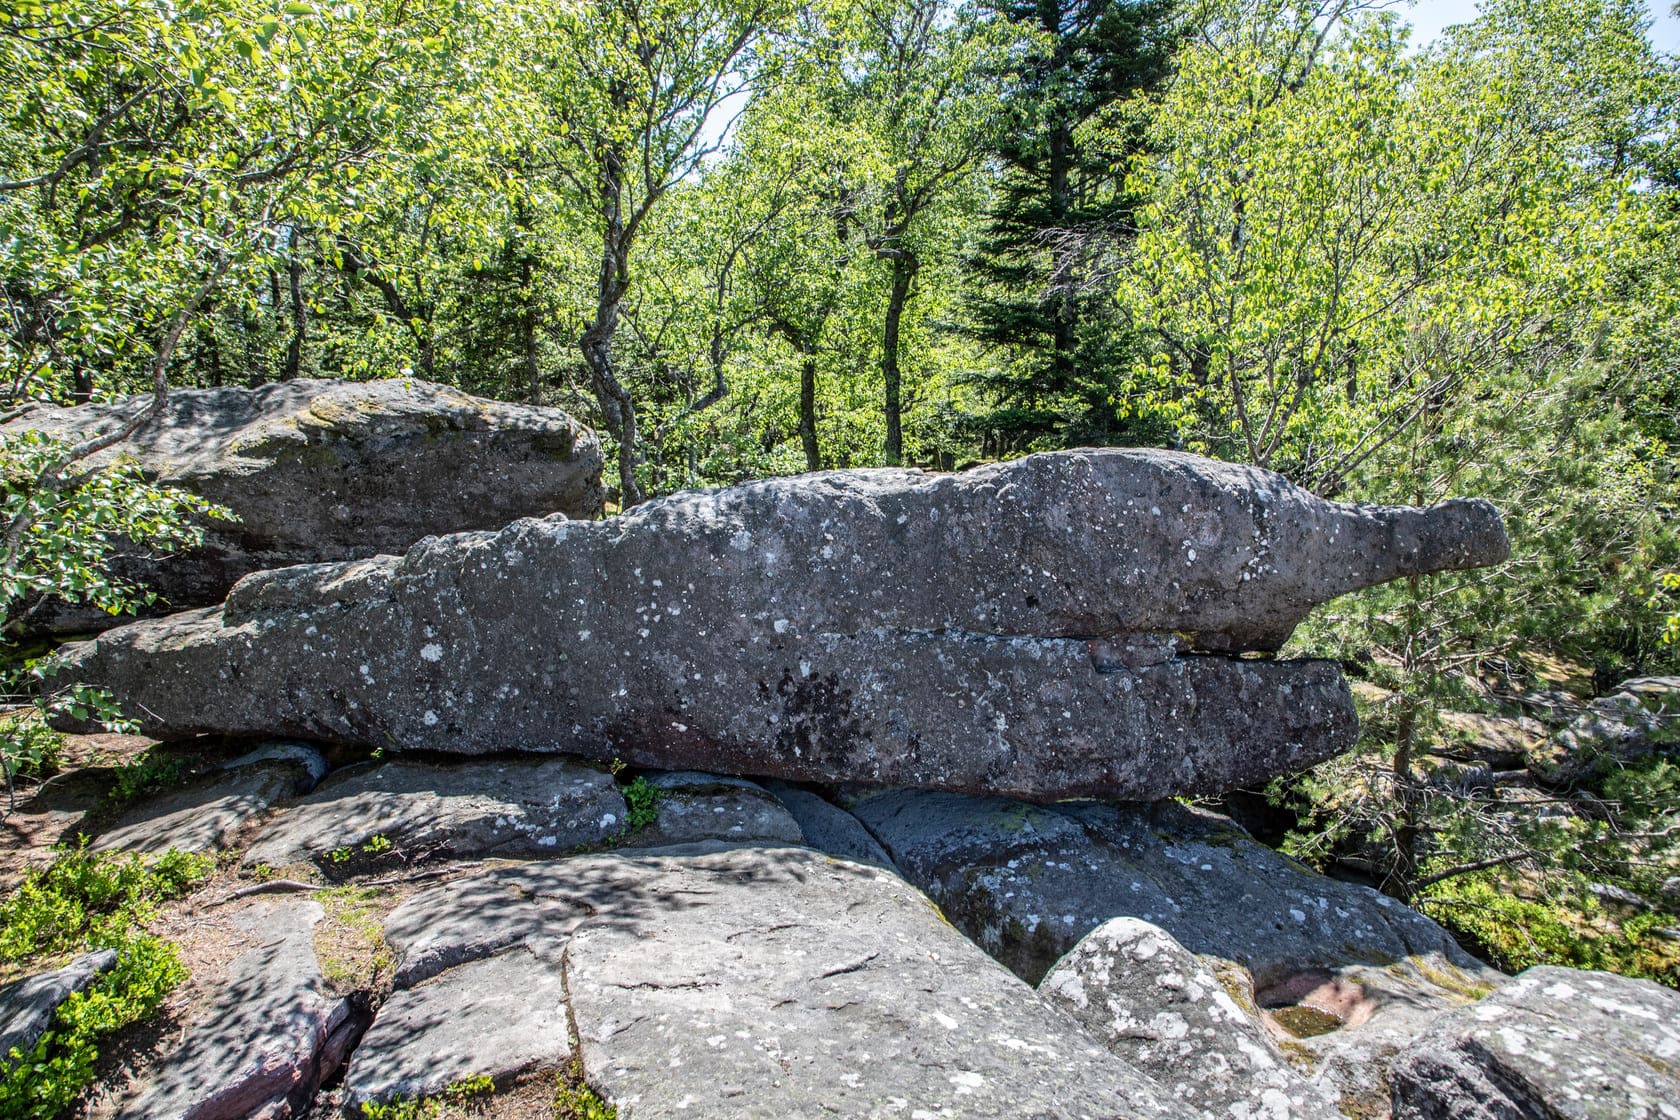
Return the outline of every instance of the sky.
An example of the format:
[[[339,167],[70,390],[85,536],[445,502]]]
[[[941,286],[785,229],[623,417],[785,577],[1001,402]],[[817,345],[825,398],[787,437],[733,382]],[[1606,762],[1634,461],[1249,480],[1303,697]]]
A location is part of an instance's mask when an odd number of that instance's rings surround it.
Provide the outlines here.
[[[1468,22],[1475,17],[1476,0],[1416,0],[1415,5],[1408,13],[1402,5],[1399,9],[1414,27],[1413,43],[1422,44],[1433,38],[1444,28],[1452,24]],[[1656,49],[1671,53],[1680,53],[1680,20],[1674,15],[1671,6],[1674,0],[1645,0],[1654,20],[1650,34]]]

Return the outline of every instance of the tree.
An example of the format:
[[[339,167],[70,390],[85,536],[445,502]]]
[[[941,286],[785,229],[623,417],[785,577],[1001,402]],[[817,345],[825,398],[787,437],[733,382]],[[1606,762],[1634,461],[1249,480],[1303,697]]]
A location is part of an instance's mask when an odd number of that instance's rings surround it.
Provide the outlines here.
[[[1002,53],[1023,46],[1015,29],[979,20],[971,10],[951,8],[944,0],[862,0],[834,13],[832,64],[828,77],[829,114],[840,139],[855,153],[840,216],[843,240],[855,231],[885,268],[886,297],[881,328],[880,362],[884,404],[884,460],[893,465],[904,460],[904,377],[902,357],[905,314],[944,207],[951,202],[965,172],[977,165],[1000,118],[1000,91],[996,78]]]
[[[675,186],[697,173],[722,144],[727,130],[716,117],[731,97],[743,97],[749,84],[753,47],[790,9],[780,0],[597,0],[582,6],[527,7],[523,15],[532,71],[539,76],[537,115],[529,122],[530,134],[587,217],[597,253],[593,299],[579,343],[604,424],[617,445],[620,503],[627,508],[643,499],[636,473],[640,435],[635,401],[618,368],[614,353],[624,302],[633,282],[638,243],[651,213]]]
[[[1488,704],[1486,679],[1521,676],[1538,647],[1598,666],[1601,681],[1672,664],[1654,581],[1679,558],[1671,423],[1650,403],[1674,392],[1678,367],[1672,333],[1653,326],[1680,312],[1672,284],[1675,208],[1661,173],[1676,72],[1645,43],[1639,3],[1499,0],[1433,51],[1411,55],[1393,18],[1315,5],[1273,5],[1258,22],[1225,15],[1185,47],[1176,79],[1151,115],[1155,148],[1135,164],[1136,185],[1150,193],[1121,307],[1159,342],[1152,360],[1134,367],[1135,405],[1173,420],[1190,445],[1281,470],[1324,494],[1426,505],[1460,493],[1492,498],[1507,513],[1513,558],[1493,573],[1410,581],[1357,596],[1301,633],[1298,647],[1359,660],[1388,697],[1369,722],[1362,750],[1299,786],[1332,841],[1352,846],[1383,887],[1466,929],[1523,875],[1596,876],[1648,887],[1649,839],[1667,834],[1660,794],[1628,792],[1626,806],[1603,807],[1609,788],[1545,790],[1542,801],[1581,807],[1565,828],[1533,802],[1450,781],[1438,755],[1443,708]],[[1668,778],[1631,774],[1660,792]]]
[[[995,355],[992,370],[977,377],[998,407],[982,419],[990,454],[1049,446],[1107,442],[1123,434],[1112,400],[1118,375],[1133,349],[1114,308],[1115,275],[1130,235],[1139,198],[1124,187],[1124,168],[1141,145],[1143,120],[1135,111],[1122,127],[1092,128],[1088,124],[1141,104],[1138,94],[1156,89],[1169,73],[1172,39],[1170,0],[1022,0],[997,6],[999,17],[1036,30],[1048,45],[1046,50],[1010,56],[1004,126],[992,139],[1003,170],[982,238],[968,260],[978,283],[967,299],[970,331]]]

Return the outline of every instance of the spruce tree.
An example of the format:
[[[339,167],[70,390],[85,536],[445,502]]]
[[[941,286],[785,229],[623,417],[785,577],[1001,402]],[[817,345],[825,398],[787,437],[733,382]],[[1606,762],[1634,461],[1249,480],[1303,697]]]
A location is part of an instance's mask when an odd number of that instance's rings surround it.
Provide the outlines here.
[[[1130,230],[1136,201],[1124,191],[1125,163],[1141,141],[1141,129],[1105,130],[1102,141],[1084,137],[1079,126],[1135,92],[1155,88],[1169,73],[1173,43],[1170,16],[1175,0],[998,0],[997,17],[1031,26],[1048,37],[1047,50],[1019,62],[1010,75],[1012,123],[993,152],[1004,170],[986,228],[969,262],[976,284],[967,301],[967,331],[994,350],[994,364],[975,375],[995,407],[976,419],[984,454],[993,456],[1039,448],[1160,441],[1166,433],[1129,426],[1113,399],[1116,377],[1134,345],[1115,316],[1111,277]]]

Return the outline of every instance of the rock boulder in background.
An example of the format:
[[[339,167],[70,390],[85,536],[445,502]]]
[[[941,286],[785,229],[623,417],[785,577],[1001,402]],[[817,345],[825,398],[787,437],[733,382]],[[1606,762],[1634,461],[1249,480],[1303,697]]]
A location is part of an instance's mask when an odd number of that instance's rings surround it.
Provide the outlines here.
[[[596,435],[559,410],[487,400],[432,383],[404,379],[360,383],[299,379],[246,388],[172,390],[163,414],[122,443],[88,461],[91,466],[131,457],[154,482],[191,491],[231,510],[240,520],[211,522],[203,548],[165,558],[118,552],[113,571],[156,590],[172,610],[217,604],[240,577],[256,570],[401,552],[426,535],[499,527],[517,518],[558,512],[574,518],[594,517],[600,511],[602,452]],[[148,395],[117,402],[69,408],[37,407],[0,428],[0,436],[31,430],[73,441],[114,431],[151,403]],[[35,629],[68,632],[112,625],[109,616],[84,608],[49,603],[30,620]]]

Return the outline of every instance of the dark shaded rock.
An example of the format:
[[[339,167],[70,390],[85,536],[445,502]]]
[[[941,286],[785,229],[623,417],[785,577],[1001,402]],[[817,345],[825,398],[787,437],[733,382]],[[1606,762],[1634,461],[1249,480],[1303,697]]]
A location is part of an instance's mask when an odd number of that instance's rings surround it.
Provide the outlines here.
[[[656,820],[626,837],[625,844],[641,847],[659,847],[715,839],[734,843],[763,841],[800,844],[806,841],[800,827],[780,801],[759,785],[743,779],[689,771],[652,773],[645,778],[659,793]]]
[[[1131,918],[1116,918],[1099,926],[1053,966],[1038,988],[1041,995],[1073,1016],[1091,1035],[1160,1084],[1164,1091],[1208,1120],[1245,1116],[1301,1120],[1336,1120],[1342,1116],[1331,1097],[1290,1065],[1262,1024],[1251,1002],[1233,997],[1209,965],[1191,953],[1159,927]]]
[[[321,906],[311,901],[257,904],[236,919],[260,944],[235,959],[206,1016],[152,1074],[149,1086],[119,1113],[121,1120],[237,1120],[258,1115],[276,1120],[302,1115],[345,1043],[343,1028],[351,1014],[348,1002],[331,996],[312,949],[314,925],[324,916]]]
[[[194,852],[212,851],[232,846],[249,825],[279,802],[310,792],[327,768],[321,754],[306,745],[277,743],[259,749],[227,763],[220,773],[140,805],[124,814],[115,825],[101,833],[93,845],[97,850],[156,854],[172,849]]]
[[[1050,806],[920,791],[894,791],[863,797],[853,808],[910,881],[929,893],[956,926],[1033,984],[1092,930],[1114,917],[1133,917],[1159,926],[1251,1000],[1325,1093],[1371,1115],[1381,1115],[1385,1067],[1435,1016],[1488,992],[1503,977],[1466,955],[1437,923],[1368,888],[1322,877],[1251,839],[1226,818],[1173,803],[1126,805],[1074,802]]]
[[[927,892],[958,926],[1018,974],[1032,983],[1091,931],[1112,917],[1135,917],[1162,927],[1193,953],[1234,961],[1253,972],[1259,987],[1308,968],[1336,968],[1356,962],[1384,965],[1418,956],[1437,957],[1459,968],[1486,973],[1438,924],[1369,888],[1322,877],[1255,841],[1226,818],[1171,802],[1143,806],[1074,802],[1049,806],[923,791],[900,790],[865,796],[852,808],[911,882]]]
[[[971,1118],[1184,1116],[1143,1077],[1107,1052],[944,923],[922,897],[893,875],[798,848],[731,847],[712,843],[632,853],[610,853],[497,869],[427,891],[394,912],[386,930],[412,976],[418,959],[482,960],[507,949],[563,962],[565,989],[586,1080],[629,1120],[656,1117],[930,1116]],[[439,979],[469,974],[467,963]]]
[[[1393,1070],[1393,1105],[1395,1120],[1510,1120],[1542,1117],[1575,1120],[1673,1120],[1680,1115],[1680,993],[1645,980],[1544,966],[1531,969],[1474,1006],[1441,1018]]]
[[[220,603],[236,580],[250,571],[399,552],[428,534],[500,527],[515,518],[555,513],[588,519],[600,512],[602,452],[596,436],[559,410],[484,400],[444,386],[406,379],[359,383],[312,380],[278,382],[251,389],[183,389],[170,392],[164,417],[90,462],[100,465],[128,455],[156,482],[187,489],[234,511],[239,523],[212,522],[204,548],[162,560],[143,554],[120,554],[111,565],[117,574],[146,583],[177,609]],[[0,434],[32,430],[67,439],[87,438],[117,429],[151,402],[147,396],[68,409],[37,407],[0,429]],[[65,606],[39,612],[32,624],[61,632],[109,627],[113,620],[98,612]]]
[[[1426,511],[1327,504],[1267,473],[1164,452],[1097,451],[1043,455],[950,477],[887,469],[811,475],[653,501],[608,522],[520,521],[499,532],[426,540],[398,559],[263,572],[239,583],[224,608],[121,629],[66,653],[75,679],[107,686],[151,734],[264,732],[408,749],[572,751],[652,767],[1007,792],[1049,799],[1080,795],[1149,798],[1253,784],[1336,754],[1353,743],[1354,710],[1336,665],[1172,656],[1131,669],[1109,649],[1139,635],[1183,633],[1197,649],[1274,648],[1317,601],[1403,573],[1491,562],[1507,549],[1498,515],[1485,503],[1452,503]]]
[[[435,1095],[468,1078],[487,1075],[500,1085],[529,1069],[558,1067],[571,1051],[559,959],[542,959],[525,947],[520,947],[449,970],[430,982],[393,994],[379,1009],[371,1027],[359,1043],[346,1070],[344,1104],[354,1115],[364,1103]]]
[[[561,853],[614,838],[625,829],[626,805],[610,775],[598,767],[567,758],[524,758],[439,765],[403,760],[370,763],[342,770],[328,778],[312,795],[286,809],[264,827],[243,856],[246,866],[261,863],[276,867],[328,857],[334,851],[360,852],[370,844],[414,858],[436,855],[467,859],[486,855],[525,856]]]
[[[781,782],[772,782],[765,785],[782,803],[798,824],[807,845],[835,857],[895,870],[888,854],[855,816],[815,794]]]
[[[101,974],[111,969],[117,963],[117,954],[109,949],[81,955],[59,969],[23,978],[0,987],[0,1075],[13,1066],[12,1053],[14,1049],[27,1058],[47,1030],[58,1007],[73,994],[84,990]]]

